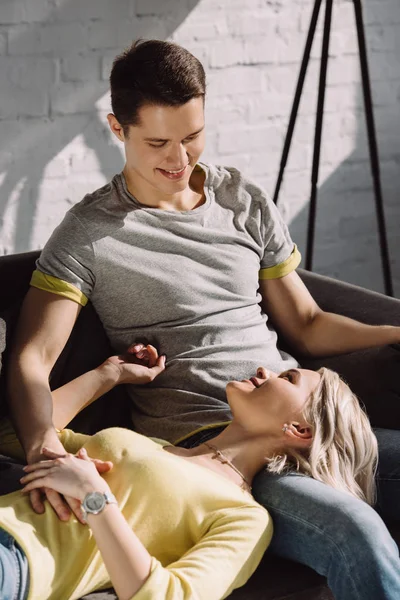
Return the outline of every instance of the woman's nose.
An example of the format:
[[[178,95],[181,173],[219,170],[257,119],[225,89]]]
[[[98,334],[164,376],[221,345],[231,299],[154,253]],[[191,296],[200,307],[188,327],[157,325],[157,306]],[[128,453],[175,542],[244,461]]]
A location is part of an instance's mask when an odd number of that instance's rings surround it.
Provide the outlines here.
[[[278,375],[272,371],[267,369],[264,367],[260,367],[257,369],[257,373],[256,375],[258,378],[266,380],[272,377]]]

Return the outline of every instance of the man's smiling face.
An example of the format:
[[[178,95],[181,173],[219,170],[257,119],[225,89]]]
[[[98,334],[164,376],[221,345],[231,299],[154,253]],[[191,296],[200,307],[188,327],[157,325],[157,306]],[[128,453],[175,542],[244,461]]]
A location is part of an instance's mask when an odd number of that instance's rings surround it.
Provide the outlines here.
[[[124,135],[121,128],[116,132],[116,126],[117,122],[114,115],[109,115],[109,121],[112,131],[124,142],[126,155],[126,167],[129,172],[138,182],[142,186],[150,187],[166,195],[172,195],[180,192],[188,187],[190,176],[204,149],[205,142],[203,97],[197,97],[180,106],[146,105],[139,109],[139,125],[129,126],[128,135]]]

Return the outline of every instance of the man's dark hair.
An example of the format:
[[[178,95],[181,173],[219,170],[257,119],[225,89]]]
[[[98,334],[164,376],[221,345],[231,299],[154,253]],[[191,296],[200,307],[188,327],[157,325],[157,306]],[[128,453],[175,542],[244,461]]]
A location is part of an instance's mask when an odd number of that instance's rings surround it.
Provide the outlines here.
[[[198,59],[185,49],[175,43],[159,40],[138,40],[129,48],[115,58],[110,76],[111,98],[112,110],[118,121],[122,126],[126,135],[130,126],[139,124],[138,110],[145,105],[179,106],[196,97],[204,97],[206,85],[204,68]]]

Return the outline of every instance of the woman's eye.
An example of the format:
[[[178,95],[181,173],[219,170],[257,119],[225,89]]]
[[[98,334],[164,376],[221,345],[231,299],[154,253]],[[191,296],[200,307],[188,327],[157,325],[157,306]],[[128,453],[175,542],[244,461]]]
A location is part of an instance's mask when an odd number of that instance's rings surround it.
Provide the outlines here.
[[[161,147],[165,146],[165,142],[159,144],[155,144],[149,143],[149,147],[150,146],[154,148],[163,148]]]
[[[279,375],[283,379],[285,379],[290,382],[293,382],[293,377],[291,373],[289,372]]]

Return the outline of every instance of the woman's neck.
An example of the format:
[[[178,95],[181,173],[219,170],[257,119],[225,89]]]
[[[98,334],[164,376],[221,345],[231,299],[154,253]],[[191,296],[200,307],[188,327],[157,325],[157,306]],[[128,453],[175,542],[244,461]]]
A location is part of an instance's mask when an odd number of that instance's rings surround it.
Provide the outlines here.
[[[194,448],[185,450],[179,449],[179,455],[191,459],[220,473],[242,487],[243,479],[251,486],[253,479],[258,472],[265,466],[267,457],[271,457],[278,451],[279,441],[272,436],[259,438],[251,437],[232,423],[222,432],[207,443],[203,443]],[[241,474],[243,478],[228,464],[216,459],[216,453],[214,448],[218,449],[223,455]]]

